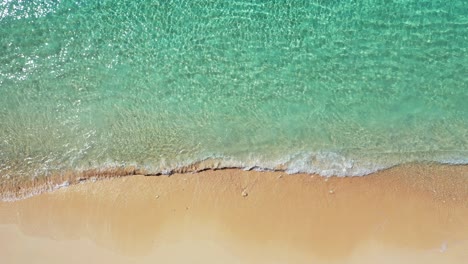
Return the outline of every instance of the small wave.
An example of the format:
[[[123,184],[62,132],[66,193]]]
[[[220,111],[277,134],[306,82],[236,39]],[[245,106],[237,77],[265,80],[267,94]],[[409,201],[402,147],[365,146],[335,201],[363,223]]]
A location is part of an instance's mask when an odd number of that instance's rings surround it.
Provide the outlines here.
[[[462,156],[451,158],[446,157],[432,160],[413,160],[407,159],[404,163],[400,160],[383,159],[379,162],[375,162],[375,156],[372,162],[363,158],[357,159],[341,153],[328,151],[330,152],[300,152],[275,160],[266,160],[259,158],[251,158],[243,160],[221,155],[212,155],[192,161],[180,162],[176,164],[169,165],[165,162],[159,165],[140,165],[133,163],[106,162],[100,166],[94,166],[90,168],[79,168],[47,174],[48,176],[19,180],[14,178],[7,179],[0,183],[0,198],[4,201],[12,201],[27,198],[45,192],[52,191],[82,182],[135,175],[156,176],[171,175],[177,173],[196,173],[207,170],[236,169],[262,171],[281,171],[291,174],[303,173],[320,175],[326,177],[336,176],[341,177],[348,177],[363,176],[406,163],[433,163],[451,165],[459,165],[468,164],[468,160]]]
[[[188,173],[197,172],[210,169],[223,169],[234,168],[246,170],[269,171],[283,171],[289,174],[305,173],[312,174],[316,174],[327,177],[334,176],[344,177],[347,176],[364,176],[389,167],[396,165],[391,163],[387,164],[375,164],[368,162],[358,161],[335,152],[302,152],[286,156],[277,160],[269,160],[261,158],[250,158],[243,160],[238,159],[221,155],[212,155],[193,161],[181,162],[177,164],[158,166],[137,166],[137,174],[150,175],[169,175],[175,173]],[[108,165],[111,164],[118,165],[109,161]]]

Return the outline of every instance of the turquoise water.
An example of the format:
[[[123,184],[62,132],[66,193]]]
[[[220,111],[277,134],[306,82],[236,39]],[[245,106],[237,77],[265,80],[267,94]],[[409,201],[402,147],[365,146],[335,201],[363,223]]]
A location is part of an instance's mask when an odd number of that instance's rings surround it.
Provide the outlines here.
[[[39,177],[64,172],[134,166],[148,173],[166,172],[204,160],[217,159],[211,166],[265,169],[284,169],[288,172],[304,172],[343,176],[364,175],[379,169],[410,162],[468,163],[468,2],[464,0],[445,1],[401,0],[348,1],[236,0],[95,1],[24,1],[4,0],[0,5],[0,174],[3,179],[19,177]]]

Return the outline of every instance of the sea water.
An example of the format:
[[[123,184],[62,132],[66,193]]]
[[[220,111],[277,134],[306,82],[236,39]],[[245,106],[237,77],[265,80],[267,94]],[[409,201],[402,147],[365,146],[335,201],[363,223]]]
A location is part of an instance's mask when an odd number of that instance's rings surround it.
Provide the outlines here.
[[[364,175],[380,169],[409,162],[468,163],[468,2],[464,0],[322,0],[146,0],[138,1],[116,0],[40,0],[36,1],[4,0],[0,2],[0,175],[3,181],[18,177],[40,177],[65,172],[133,166],[147,173],[164,173],[202,161],[216,160],[211,166],[263,169],[281,169],[291,173],[304,172],[343,176]]]

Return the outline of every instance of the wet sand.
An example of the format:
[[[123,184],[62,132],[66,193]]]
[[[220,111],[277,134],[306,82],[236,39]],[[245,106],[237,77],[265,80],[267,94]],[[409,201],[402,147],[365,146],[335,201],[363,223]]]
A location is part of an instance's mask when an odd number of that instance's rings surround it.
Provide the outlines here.
[[[363,177],[343,178],[325,178],[315,175],[288,175],[282,172],[262,172],[235,170],[212,170],[190,174],[176,174],[169,176],[135,176],[82,183],[14,202],[0,202],[0,263],[219,263],[468,263],[468,166],[455,166],[408,165],[387,170]]]

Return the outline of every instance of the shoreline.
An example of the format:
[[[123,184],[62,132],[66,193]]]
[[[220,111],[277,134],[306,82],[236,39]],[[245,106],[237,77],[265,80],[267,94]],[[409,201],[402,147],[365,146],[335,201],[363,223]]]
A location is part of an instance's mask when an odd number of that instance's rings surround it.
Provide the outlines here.
[[[66,171],[61,173],[57,173],[50,176],[30,178],[21,178],[13,180],[7,179],[0,182],[0,202],[12,202],[33,197],[40,194],[54,191],[66,187],[89,182],[94,182],[106,179],[110,179],[134,176],[163,177],[169,177],[175,174],[197,175],[206,171],[222,171],[227,170],[250,171],[273,173],[285,173],[289,175],[308,175],[326,178],[356,178],[384,174],[389,171],[394,171],[407,170],[406,174],[419,173],[423,171],[433,170],[442,173],[453,170],[458,174],[462,173],[468,177],[468,164],[423,163],[410,163],[398,165],[379,170],[362,176],[325,176],[314,173],[287,173],[283,167],[279,166],[272,170],[252,168],[248,169],[233,167],[219,167],[220,161],[216,159],[209,159],[165,172],[151,173],[133,166],[99,169],[90,169],[82,171]]]
[[[468,246],[468,166],[441,166],[414,165],[397,167],[362,177],[327,178],[315,175],[301,174],[290,175],[283,172],[262,172],[231,169],[205,171],[194,174],[177,174],[155,177],[136,176],[82,183],[14,202],[0,202],[0,245],[0,255],[14,263],[60,263],[70,258],[70,252],[81,252],[72,258],[77,263],[97,259],[104,262],[127,263],[132,260],[142,264],[158,261],[173,263],[215,263],[221,259],[226,263],[390,263],[466,263],[468,256],[465,250]]]

